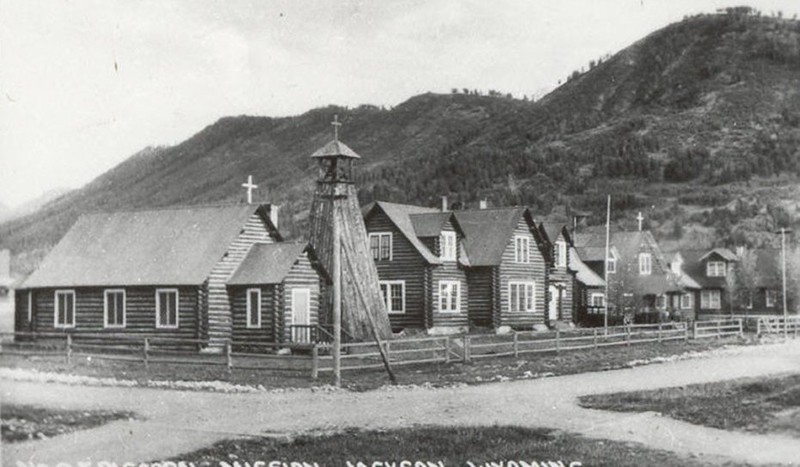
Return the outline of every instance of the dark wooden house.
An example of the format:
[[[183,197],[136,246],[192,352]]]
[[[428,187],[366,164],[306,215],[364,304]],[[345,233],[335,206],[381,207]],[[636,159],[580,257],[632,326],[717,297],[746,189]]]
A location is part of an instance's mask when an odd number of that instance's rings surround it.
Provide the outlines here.
[[[232,344],[242,346],[256,342],[274,342],[309,343],[325,339],[318,334],[325,331],[320,328],[320,294],[327,277],[317,260],[312,249],[307,243],[275,243],[255,244],[230,279],[226,281],[231,302],[232,320]]]
[[[481,327],[509,327],[517,329],[524,329],[546,324],[547,282],[547,265],[541,249],[543,240],[530,211],[525,208],[495,208],[489,209],[455,211],[455,217],[464,233],[464,247],[468,289],[468,315],[471,325]]]
[[[229,285],[228,281],[241,265],[254,246],[282,240],[272,217],[277,212],[269,206],[236,205],[232,206],[208,206],[91,214],[82,216],[18,290],[15,327],[17,331],[111,334],[201,339],[211,348],[220,348],[233,338],[235,325],[234,311],[242,298],[230,292],[238,292],[239,283]],[[295,271],[291,267],[282,280],[290,281]],[[282,303],[291,309],[291,301],[281,297]],[[293,255],[300,247],[286,247]],[[279,265],[285,269],[288,259]],[[280,282],[288,289],[290,282]],[[261,245],[252,255],[261,251]],[[274,272],[276,278],[283,272]],[[278,315],[287,316],[285,310]]]
[[[453,212],[443,212],[436,209],[378,201],[365,206],[363,211],[371,255],[377,268],[380,281],[380,287],[393,329],[397,331],[407,328],[426,329],[433,333],[465,330],[468,326],[468,285],[464,266],[465,258],[463,248],[464,234]]]
[[[570,260],[574,245],[569,231],[565,224],[544,222],[539,224],[539,231],[542,233],[545,257],[548,267],[548,293],[547,316],[548,323],[552,324],[560,321],[572,323],[575,313],[575,271],[570,266]]]
[[[671,268],[680,275],[684,290],[681,296],[680,310],[687,310],[691,308],[695,316],[706,315],[714,315],[731,312],[732,307],[730,288],[736,272],[737,255],[727,248],[716,248],[709,250],[683,250],[673,255]]]
[[[573,301],[575,314],[574,318],[576,323],[588,326],[598,326],[604,324],[605,304],[605,281],[601,275],[596,272],[583,261],[577,249],[573,247],[570,249],[569,264],[570,270],[574,271],[575,277],[573,292]]]

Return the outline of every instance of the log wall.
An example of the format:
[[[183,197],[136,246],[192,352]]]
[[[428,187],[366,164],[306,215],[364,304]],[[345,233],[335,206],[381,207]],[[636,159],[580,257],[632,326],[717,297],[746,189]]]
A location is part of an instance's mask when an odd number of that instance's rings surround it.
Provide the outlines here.
[[[500,290],[497,296],[499,300],[499,320],[495,319],[496,324],[522,328],[530,327],[535,324],[543,324],[545,320],[547,293],[546,280],[546,263],[540,251],[536,246],[536,241],[524,216],[522,216],[502,255],[502,261],[498,269],[499,278],[495,281]],[[535,291],[534,312],[510,312],[508,283],[513,281],[535,281]],[[530,246],[529,250],[530,258],[530,263],[516,263],[514,237],[519,235],[528,237]]]

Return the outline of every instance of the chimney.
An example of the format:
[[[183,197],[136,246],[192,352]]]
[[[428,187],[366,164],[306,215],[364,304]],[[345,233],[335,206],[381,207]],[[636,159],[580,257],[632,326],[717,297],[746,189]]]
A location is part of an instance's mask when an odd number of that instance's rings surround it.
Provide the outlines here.
[[[484,210],[485,208],[486,210],[488,205],[487,200],[486,198],[479,200],[479,209]]]
[[[441,196],[442,204],[441,208],[442,212],[446,212],[448,209],[448,201],[447,196]]]
[[[279,213],[281,206],[274,204],[270,204],[269,215],[270,221],[277,230],[279,227]]]

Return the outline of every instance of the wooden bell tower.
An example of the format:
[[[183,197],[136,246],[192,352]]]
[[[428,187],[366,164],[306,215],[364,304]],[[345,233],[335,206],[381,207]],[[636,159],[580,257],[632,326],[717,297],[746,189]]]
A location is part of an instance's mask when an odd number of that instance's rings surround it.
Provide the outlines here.
[[[319,166],[319,175],[310,214],[310,229],[309,240],[322,264],[334,280],[333,293],[327,294],[328,302],[323,308],[331,315],[336,326],[337,312],[340,312],[342,330],[356,340],[365,340],[371,338],[384,339],[392,334],[387,312],[380,291],[378,273],[368,247],[366,228],[362,217],[352,176],[353,163],[361,157],[338,139],[338,129],[341,124],[336,117],[333,122],[334,130],[334,139],[311,155]]]

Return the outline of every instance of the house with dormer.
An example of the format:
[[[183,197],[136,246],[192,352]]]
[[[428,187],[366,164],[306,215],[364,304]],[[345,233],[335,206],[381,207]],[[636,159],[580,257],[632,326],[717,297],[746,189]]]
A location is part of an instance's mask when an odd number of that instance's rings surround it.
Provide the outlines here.
[[[469,289],[465,267],[466,258],[463,246],[465,235],[458,220],[452,212],[417,206],[377,201],[366,206],[362,209],[369,242],[370,252],[378,271],[381,291],[393,330],[412,329],[425,329],[432,333],[465,330],[469,328],[468,299]]]
[[[691,303],[695,314],[699,316],[703,314],[718,314],[730,311],[732,298],[730,294],[730,289],[736,273],[737,255],[732,251],[726,248],[715,248],[710,250],[685,249],[678,252],[673,256],[671,268],[677,272],[684,286],[684,291],[682,295],[681,310]]]
[[[561,223],[545,222],[539,224],[539,230],[543,238],[543,249],[548,267],[548,302],[547,306],[548,320],[554,322],[559,321],[572,322],[575,314],[575,305],[576,271],[570,267],[575,263],[570,259],[574,252],[574,245],[569,231],[566,225]]]

